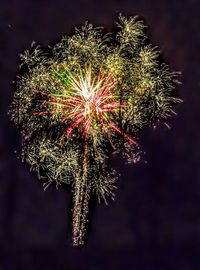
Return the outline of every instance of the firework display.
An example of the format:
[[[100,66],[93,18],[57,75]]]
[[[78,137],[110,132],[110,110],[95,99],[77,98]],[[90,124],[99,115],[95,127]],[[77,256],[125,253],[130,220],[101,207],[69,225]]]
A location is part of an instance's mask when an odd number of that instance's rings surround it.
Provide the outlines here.
[[[22,149],[21,156],[22,160],[30,164],[31,169],[37,172],[38,178],[43,180],[45,189],[49,184],[54,183],[58,186],[64,183],[70,185],[73,193],[72,226],[72,239],[73,245],[84,245],[90,198],[95,195],[100,203],[101,199],[107,203],[108,197],[113,198],[116,187],[117,174],[110,164],[109,160],[112,155],[121,154],[130,164],[138,161],[140,152],[138,140],[139,131],[163,119],[163,123],[174,112],[173,107],[180,100],[174,96],[174,89],[178,83],[178,73],[171,71],[167,64],[162,61],[158,51],[148,41],[144,30],[145,26],[137,17],[126,18],[120,15],[117,24],[116,34],[105,34],[101,27],[96,27],[86,22],[81,28],[75,28],[75,32],[72,36],[63,37],[60,42],[46,50],[42,49],[34,43],[29,50],[20,55],[22,75],[18,76],[16,83],[16,89],[10,111],[11,118],[20,127],[22,136]]]

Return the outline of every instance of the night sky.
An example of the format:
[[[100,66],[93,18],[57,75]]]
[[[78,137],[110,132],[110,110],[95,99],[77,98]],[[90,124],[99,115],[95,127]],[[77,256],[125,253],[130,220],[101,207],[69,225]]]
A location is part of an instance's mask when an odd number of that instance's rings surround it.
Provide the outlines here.
[[[80,270],[180,270],[200,270],[200,53],[200,0],[192,0],[71,0],[44,1],[34,0],[0,0],[0,193],[0,270]],[[72,247],[70,229],[71,194],[64,186],[57,190],[52,186],[44,192],[41,183],[27,165],[20,161],[14,151],[20,149],[20,132],[6,114],[14,92],[12,82],[18,73],[19,61],[19,54],[29,47],[33,39],[44,47],[59,40],[62,35],[72,33],[73,27],[87,20],[95,25],[103,25],[108,32],[114,30],[114,22],[120,12],[124,15],[139,15],[149,27],[147,31],[153,44],[159,46],[164,58],[175,71],[180,71],[182,84],[176,90],[184,102],[176,107],[177,116],[170,118],[170,130],[161,125],[155,130],[148,128],[142,132],[139,143],[146,154],[141,162],[133,166],[126,165],[122,159],[115,160],[114,166],[121,173],[115,200],[107,205],[97,205],[92,208],[87,242],[84,247]]]

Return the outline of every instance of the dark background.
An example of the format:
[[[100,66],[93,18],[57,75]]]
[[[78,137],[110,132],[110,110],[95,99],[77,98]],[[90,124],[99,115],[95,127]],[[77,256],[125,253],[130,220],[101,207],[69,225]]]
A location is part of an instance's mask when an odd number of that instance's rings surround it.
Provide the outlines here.
[[[111,0],[71,0],[44,1],[32,0],[0,0],[0,161],[0,270],[39,270],[43,269],[54,270],[60,269],[103,270],[140,270],[179,270],[200,269],[200,112],[200,54],[200,1],[196,0]],[[14,150],[19,148],[20,137],[19,132],[6,114],[14,91],[12,84],[18,70],[19,62],[19,54],[29,47],[30,43],[34,40],[44,46],[59,39],[61,35],[70,33],[73,27],[87,20],[96,25],[102,25],[110,32],[113,28],[114,21],[119,11],[126,15],[140,15],[148,25],[152,43],[159,46],[165,59],[174,70],[182,72],[182,84],[178,89],[179,95],[185,102],[175,108],[178,114],[170,120],[171,130],[161,127],[156,130],[147,129],[142,134],[140,141],[142,147],[146,152],[145,161],[130,167],[120,160],[116,161],[116,168],[121,172],[115,202],[111,202],[109,206],[99,205],[94,209],[87,243],[83,248],[71,247],[70,230],[70,194],[64,187],[56,191],[52,186],[44,193],[40,183],[34,173],[30,173],[28,167],[17,159]]]

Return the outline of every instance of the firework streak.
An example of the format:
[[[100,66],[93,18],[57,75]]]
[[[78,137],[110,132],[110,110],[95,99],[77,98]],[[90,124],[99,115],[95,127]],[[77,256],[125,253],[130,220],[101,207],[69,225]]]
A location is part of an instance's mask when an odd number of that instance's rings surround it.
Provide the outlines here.
[[[115,171],[108,162],[113,155],[120,154],[130,163],[138,162],[141,153],[137,138],[140,131],[147,126],[154,125],[163,119],[164,125],[167,118],[174,113],[173,107],[179,100],[173,96],[173,91],[178,83],[177,73],[171,71],[167,65],[158,60],[159,52],[149,44],[147,44],[143,23],[135,17],[127,19],[120,15],[117,25],[118,29],[116,40],[111,39],[111,35],[104,35],[101,27],[96,28],[87,23],[79,29],[75,28],[75,34],[70,37],[63,37],[61,42],[52,47],[51,56],[34,43],[28,51],[21,55],[23,71],[16,83],[16,90],[10,111],[12,120],[22,128],[22,160],[28,162],[33,170],[38,173],[38,177],[44,181],[44,188],[48,187],[50,183],[55,183],[57,187],[63,183],[69,184],[73,192],[72,227],[72,239],[75,246],[83,245],[85,236],[88,219],[89,204],[91,196],[96,196],[99,202],[103,199],[107,204],[107,197],[114,198],[115,183],[117,178]]]

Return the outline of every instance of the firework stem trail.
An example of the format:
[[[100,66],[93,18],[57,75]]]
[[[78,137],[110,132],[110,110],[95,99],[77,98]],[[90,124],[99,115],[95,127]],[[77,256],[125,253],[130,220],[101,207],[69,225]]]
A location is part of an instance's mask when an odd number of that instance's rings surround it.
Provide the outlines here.
[[[83,245],[84,243],[84,239],[86,228],[87,219],[88,211],[88,207],[90,195],[90,185],[87,181],[88,173],[89,168],[88,167],[89,163],[88,158],[89,151],[88,146],[88,142],[86,141],[84,145],[83,155],[82,168],[82,176],[79,175],[75,180],[74,194],[73,211],[72,209],[73,214],[72,225],[72,237],[73,245],[76,246]]]

